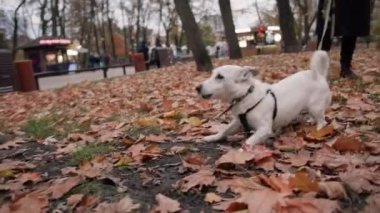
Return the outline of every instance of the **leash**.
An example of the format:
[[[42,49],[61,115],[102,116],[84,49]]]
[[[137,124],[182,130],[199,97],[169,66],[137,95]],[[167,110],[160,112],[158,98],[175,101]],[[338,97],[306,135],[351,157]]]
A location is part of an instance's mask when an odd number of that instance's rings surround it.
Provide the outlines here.
[[[319,44],[318,45],[318,50],[321,50],[322,48],[322,44],[328,27],[328,23],[330,18],[330,14],[331,8],[332,0],[327,0],[326,10],[325,15],[324,24],[322,36]],[[334,26],[331,27],[331,31],[330,38],[331,38],[333,30],[333,28]],[[335,23],[335,18],[333,18],[333,24],[335,24],[334,21]]]
[[[252,92],[253,92],[254,88],[254,86],[250,86],[247,91],[245,95],[241,97],[233,99],[229,107],[221,113],[220,113],[213,118],[215,119],[219,118],[223,115],[229,111],[237,104],[240,102]]]

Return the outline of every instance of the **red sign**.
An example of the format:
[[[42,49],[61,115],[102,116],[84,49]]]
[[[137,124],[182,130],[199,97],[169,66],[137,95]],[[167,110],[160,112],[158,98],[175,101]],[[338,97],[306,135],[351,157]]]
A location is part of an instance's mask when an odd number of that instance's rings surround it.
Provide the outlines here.
[[[261,32],[265,32],[265,28],[267,28],[263,25],[259,25],[258,27],[258,31]]]
[[[62,44],[60,45],[70,44],[71,42],[71,40],[67,39],[43,39],[39,41],[39,44],[43,45],[47,45]]]

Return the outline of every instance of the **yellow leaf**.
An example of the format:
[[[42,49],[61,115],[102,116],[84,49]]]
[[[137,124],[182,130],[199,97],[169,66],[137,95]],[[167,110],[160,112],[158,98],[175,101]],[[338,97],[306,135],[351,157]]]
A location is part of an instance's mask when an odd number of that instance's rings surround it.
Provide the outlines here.
[[[158,125],[159,123],[158,119],[155,117],[147,117],[145,118],[140,118],[136,120],[136,124],[140,126],[141,127],[148,127]]]
[[[8,169],[0,171],[0,177],[6,178],[10,178],[15,176],[14,171],[11,169]]]
[[[190,125],[194,126],[198,126],[202,125],[202,123],[201,119],[200,119],[197,117],[189,117],[191,118],[187,118],[189,119],[187,120]]]
[[[124,158],[120,158],[114,165],[116,167],[128,166],[130,162],[131,163],[133,160],[129,157],[122,157]]]

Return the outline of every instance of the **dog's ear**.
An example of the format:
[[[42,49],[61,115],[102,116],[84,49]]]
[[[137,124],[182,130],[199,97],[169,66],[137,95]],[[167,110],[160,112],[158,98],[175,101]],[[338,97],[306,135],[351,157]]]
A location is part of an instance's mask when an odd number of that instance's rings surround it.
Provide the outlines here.
[[[251,72],[252,76],[255,76],[259,74],[258,68],[256,67],[247,66],[243,66],[243,69],[248,71]]]
[[[254,67],[244,66],[241,70],[238,78],[238,82],[243,82],[248,80],[254,76],[257,75],[258,72]]]

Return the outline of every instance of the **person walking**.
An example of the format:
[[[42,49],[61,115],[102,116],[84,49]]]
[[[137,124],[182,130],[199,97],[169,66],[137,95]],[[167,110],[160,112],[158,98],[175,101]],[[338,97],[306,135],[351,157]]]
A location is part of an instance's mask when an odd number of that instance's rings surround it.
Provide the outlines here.
[[[340,76],[344,78],[357,78],[357,75],[352,70],[351,63],[356,44],[357,37],[368,36],[370,31],[370,18],[371,4],[370,0],[319,0],[317,16],[317,26],[316,31],[318,38],[318,45],[321,50],[330,51],[332,41],[332,36],[341,36],[341,42],[340,59],[341,69]],[[328,20],[324,20],[327,16]]]

